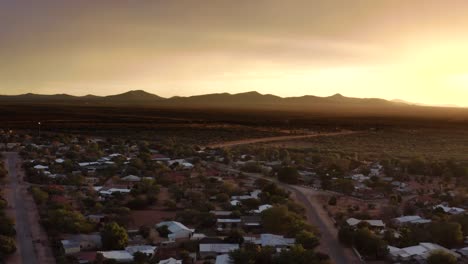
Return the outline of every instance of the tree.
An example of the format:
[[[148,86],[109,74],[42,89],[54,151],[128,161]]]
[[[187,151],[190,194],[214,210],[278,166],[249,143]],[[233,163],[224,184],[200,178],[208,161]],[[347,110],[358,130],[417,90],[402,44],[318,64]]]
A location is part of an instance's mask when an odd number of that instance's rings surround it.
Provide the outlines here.
[[[360,253],[366,256],[372,256],[378,259],[382,259],[388,254],[388,250],[386,242],[384,240],[373,233],[367,228],[363,228],[357,230],[354,236],[354,244]]]
[[[137,252],[133,254],[133,257],[134,263],[139,264],[143,264],[148,263],[148,262],[150,259],[149,255],[146,254],[141,252]]]
[[[101,232],[102,241],[103,247],[107,250],[117,250],[122,249],[126,247],[128,243],[128,235],[125,229],[114,222],[113,222],[106,224]]]
[[[300,176],[296,168],[295,167],[287,166],[286,167],[282,167],[278,172],[278,180],[289,184],[297,184],[299,181],[299,176]]]
[[[229,243],[241,244],[244,242],[244,238],[243,236],[244,234],[242,230],[236,229],[234,229],[230,231],[227,237],[224,238],[224,242]]]
[[[281,251],[278,255],[273,258],[272,263],[277,264],[311,264],[328,263],[328,257],[324,258],[313,251],[304,249],[301,245],[294,245],[288,250]]]
[[[429,230],[430,234],[435,242],[445,247],[450,248],[454,247],[458,245],[463,242],[463,234],[462,229],[460,224],[452,222],[440,222],[438,223],[434,223],[430,225]]]
[[[167,238],[168,236],[171,232],[169,230],[167,225],[163,225],[161,226],[156,228],[157,231],[161,237],[163,237]]]
[[[6,236],[0,235],[0,257],[4,255],[9,255],[15,252],[16,250],[15,242],[13,238]]]
[[[338,236],[340,242],[348,246],[350,246],[353,244],[354,240],[354,238],[355,230],[351,227],[347,225],[344,225],[339,229]]]
[[[431,253],[428,258],[427,261],[428,264],[456,264],[457,262],[457,258],[451,254],[441,250],[436,250]]]
[[[296,241],[297,243],[302,245],[305,249],[313,249],[319,245],[319,239],[314,233],[306,231],[301,231],[296,237]]]
[[[294,236],[298,233],[303,230],[311,231],[312,227],[306,223],[303,218],[295,213],[289,211],[287,207],[283,206],[279,206],[268,209],[262,212],[261,216],[264,229],[268,232],[277,233],[281,234]]]

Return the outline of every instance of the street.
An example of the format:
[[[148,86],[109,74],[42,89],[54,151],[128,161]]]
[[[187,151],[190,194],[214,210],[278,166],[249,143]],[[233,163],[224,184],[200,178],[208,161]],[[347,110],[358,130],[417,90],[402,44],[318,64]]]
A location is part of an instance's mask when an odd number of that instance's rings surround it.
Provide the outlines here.
[[[7,260],[7,263],[16,264],[16,263],[31,264],[42,264],[55,263],[52,253],[48,244],[48,241],[40,224],[37,209],[31,196],[27,190],[28,186],[21,178],[18,169],[21,165],[19,161],[18,153],[14,152],[4,152],[5,160],[5,164],[9,173],[9,181],[6,187],[6,198],[9,204],[11,215],[15,220],[15,227],[17,232],[16,239],[17,252]],[[41,243],[34,243],[36,241]]]
[[[329,255],[333,263],[340,264],[357,264],[362,262],[352,251],[351,249],[344,246],[338,241],[337,230],[330,218],[322,207],[315,201],[314,197],[317,191],[307,188],[281,183],[275,179],[269,178],[259,174],[242,172],[245,175],[254,178],[260,178],[275,182],[277,184],[283,188],[291,192],[298,202],[300,202],[305,208],[308,221],[319,229],[321,233],[320,245],[318,249],[323,252]],[[239,172],[241,171],[230,169],[234,172]]]

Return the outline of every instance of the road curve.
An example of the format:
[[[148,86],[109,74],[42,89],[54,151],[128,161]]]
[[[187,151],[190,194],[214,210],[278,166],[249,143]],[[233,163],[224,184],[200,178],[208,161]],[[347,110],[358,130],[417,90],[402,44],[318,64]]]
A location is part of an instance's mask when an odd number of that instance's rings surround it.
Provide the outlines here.
[[[250,144],[272,142],[285,141],[301,139],[317,137],[328,136],[332,136],[345,135],[359,133],[359,131],[341,131],[339,132],[319,133],[315,133],[302,135],[298,135],[280,136],[260,138],[251,139],[247,139],[231,141],[220,143],[216,143],[208,145],[206,147],[215,148],[230,147],[234,146]]]
[[[283,188],[293,193],[298,201],[306,208],[306,215],[309,222],[317,227],[321,231],[320,247],[324,253],[328,254],[333,263],[338,264],[359,264],[363,262],[353,253],[351,249],[344,246],[338,241],[337,230],[334,226],[326,213],[321,212],[318,210],[324,210],[317,204],[313,204],[310,197],[315,190],[287,184],[279,182],[275,179],[269,178],[259,174],[242,172],[245,175],[252,178],[260,178],[274,182]],[[240,171],[233,169],[229,169],[233,172],[241,173]]]

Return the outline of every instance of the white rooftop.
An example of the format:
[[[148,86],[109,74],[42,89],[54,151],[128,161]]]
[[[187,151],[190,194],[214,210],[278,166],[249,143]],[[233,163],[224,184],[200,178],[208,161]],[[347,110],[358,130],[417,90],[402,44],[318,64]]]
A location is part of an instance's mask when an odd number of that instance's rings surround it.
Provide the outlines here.
[[[228,244],[220,243],[216,243],[214,244],[200,244],[199,247],[199,251],[202,252],[209,252],[224,253],[228,253],[231,251],[239,249],[239,244]]]
[[[259,239],[257,240],[256,244],[259,244],[263,246],[271,246],[275,247],[280,246],[287,246],[292,245],[296,242],[294,238],[285,238],[284,236],[271,234],[261,234]]]

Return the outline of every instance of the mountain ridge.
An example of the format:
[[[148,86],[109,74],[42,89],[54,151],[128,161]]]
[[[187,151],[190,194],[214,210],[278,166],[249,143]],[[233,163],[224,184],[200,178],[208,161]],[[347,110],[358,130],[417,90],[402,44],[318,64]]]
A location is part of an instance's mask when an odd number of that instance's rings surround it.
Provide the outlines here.
[[[158,106],[177,106],[182,107],[186,106],[203,107],[227,107],[232,108],[239,107],[243,108],[250,107],[273,108],[277,107],[282,108],[297,108],[314,106],[333,107],[341,107],[345,106],[360,107],[380,107],[417,106],[415,104],[401,100],[388,100],[377,98],[366,98],[348,97],[338,93],[330,96],[326,96],[322,97],[313,95],[308,95],[288,97],[282,97],[271,94],[262,94],[256,91],[252,91],[232,94],[230,93],[216,93],[188,96],[175,96],[167,98],[141,90],[131,90],[126,92],[118,94],[103,96],[99,96],[90,94],[83,96],[70,95],[65,93],[48,95],[42,94],[29,93],[17,95],[0,95],[0,103],[39,103],[43,104],[52,103],[97,105],[125,105]]]

